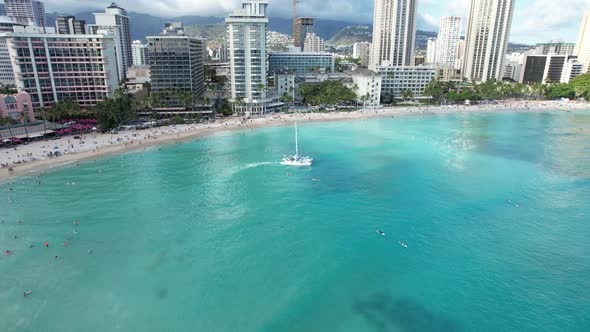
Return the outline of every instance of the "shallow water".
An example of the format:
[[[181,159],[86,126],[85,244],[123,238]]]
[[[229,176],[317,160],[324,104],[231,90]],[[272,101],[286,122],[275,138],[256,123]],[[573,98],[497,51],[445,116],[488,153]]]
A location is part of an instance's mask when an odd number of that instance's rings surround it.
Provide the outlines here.
[[[582,113],[514,114],[469,114],[307,124],[299,126],[301,149],[316,159],[313,167],[297,169],[282,167],[276,162],[293,148],[293,128],[285,127],[228,133],[189,143],[170,145],[88,162],[35,176],[14,179],[14,184],[3,183],[0,195],[0,250],[11,250],[14,255],[0,257],[0,331],[517,331],[590,331],[590,206],[590,115]],[[26,289],[34,292],[24,299]]]

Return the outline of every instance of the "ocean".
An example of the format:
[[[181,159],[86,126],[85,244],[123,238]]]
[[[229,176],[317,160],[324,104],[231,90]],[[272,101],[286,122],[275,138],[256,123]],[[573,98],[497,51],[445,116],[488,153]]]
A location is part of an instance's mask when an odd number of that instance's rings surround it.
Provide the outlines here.
[[[425,331],[590,331],[590,113],[547,113],[497,113],[402,117],[352,121],[299,124],[299,149],[315,159],[312,167],[290,168],[277,163],[285,154],[294,153],[294,128],[277,127],[221,133],[202,140],[159,146],[70,166],[0,183],[0,331],[340,331],[344,332]]]

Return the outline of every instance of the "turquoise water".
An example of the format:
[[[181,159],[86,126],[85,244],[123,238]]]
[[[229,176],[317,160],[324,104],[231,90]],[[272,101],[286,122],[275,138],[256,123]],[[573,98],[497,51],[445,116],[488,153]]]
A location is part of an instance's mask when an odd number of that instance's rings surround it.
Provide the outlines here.
[[[293,148],[293,128],[272,128],[221,134],[207,139],[116,156],[50,172],[39,177],[18,178],[14,184],[0,184],[0,250],[12,250],[13,256],[0,256],[0,331],[438,331],[590,331],[590,113],[514,114],[470,114],[305,124],[300,126],[300,144],[316,161],[312,168],[292,169],[275,163]],[[33,290],[26,299],[22,293]],[[377,235],[376,228],[388,235]]]

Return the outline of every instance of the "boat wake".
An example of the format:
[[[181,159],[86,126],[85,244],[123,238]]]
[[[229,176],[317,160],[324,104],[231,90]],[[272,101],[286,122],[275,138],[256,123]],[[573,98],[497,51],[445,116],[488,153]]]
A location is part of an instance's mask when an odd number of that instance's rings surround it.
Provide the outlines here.
[[[277,164],[277,162],[259,162],[255,163],[250,163],[246,165],[239,170],[242,170],[252,168],[253,168],[266,165]]]

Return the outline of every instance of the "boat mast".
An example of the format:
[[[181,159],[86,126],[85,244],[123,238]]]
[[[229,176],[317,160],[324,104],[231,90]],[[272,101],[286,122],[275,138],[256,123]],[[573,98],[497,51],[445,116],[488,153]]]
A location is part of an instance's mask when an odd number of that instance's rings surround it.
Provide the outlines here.
[[[295,135],[296,147],[295,145],[296,149],[296,154],[295,154],[297,157],[298,153],[298,137],[297,126],[297,122],[295,122]]]

